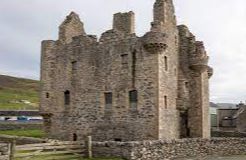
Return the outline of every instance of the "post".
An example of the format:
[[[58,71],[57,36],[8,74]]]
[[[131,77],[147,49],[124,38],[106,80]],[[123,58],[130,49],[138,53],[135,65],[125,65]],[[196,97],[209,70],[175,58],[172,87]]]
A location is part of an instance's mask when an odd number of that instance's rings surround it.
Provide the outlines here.
[[[90,160],[92,157],[92,137],[90,136],[88,136],[86,140],[86,144],[85,142],[86,146],[87,152],[87,156]]]
[[[15,139],[11,141],[10,148],[10,160],[14,160],[15,150],[16,144],[16,140]]]

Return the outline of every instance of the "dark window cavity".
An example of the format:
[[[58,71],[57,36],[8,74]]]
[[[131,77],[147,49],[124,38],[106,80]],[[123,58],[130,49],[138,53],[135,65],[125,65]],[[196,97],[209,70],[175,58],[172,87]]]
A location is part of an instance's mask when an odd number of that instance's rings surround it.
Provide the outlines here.
[[[121,62],[123,67],[127,67],[128,65],[128,54],[122,54],[121,57]]]
[[[167,101],[167,96],[164,96],[164,108],[167,109],[168,102]]]
[[[138,94],[137,90],[133,90],[129,92],[129,96],[130,106],[131,109],[137,109],[138,95]]]
[[[185,82],[185,90],[187,91],[189,87],[189,83],[187,82]]]
[[[73,72],[77,70],[77,61],[73,61],[72,64],[72,70]]]
[[[105,94],[105,104],[112,104],[112,93],[110,92],[106,93]]]
[[[112,108],[113,96],[112,92],[106,92],[108,93],[104,93],[105,101],[105,118],[110,118],[112,113]]]
[[[165,55],[164,60],[164,66],[165,64],[164,68],[165,66],[165,71],[168,71],[168,59]]]
[[[136,51],[135,49],[132,53],[132,87],[135,88],[135,84],[136,70],[136,59],[137,61],[136,55]]]
[[[115,138],[114,141],[118,142],[122,142],[122,139],[120,138]]]
[[[70,103],[70,90],[69,92],[68,90],[64,92],[64,103],[65,105],[69,105]]]
[[[77,141],[77,134],[75,133],[73,133],[73,141]]]
[[[50,93],[46,92],[46,98],[49,98],[49,94]]]

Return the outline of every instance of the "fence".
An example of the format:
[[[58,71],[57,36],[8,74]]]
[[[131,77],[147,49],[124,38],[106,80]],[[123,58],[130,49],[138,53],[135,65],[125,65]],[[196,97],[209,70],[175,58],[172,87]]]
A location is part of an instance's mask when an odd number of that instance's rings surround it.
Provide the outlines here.
[[[29,144],[25,145],[16,145],[16,141],[14,139],[11,143],[10,148],[10,160],[29,159],[35,159],[35,157],[40,157],[44,160],[52,158],[52,160],[55,160],[56,158],[59,159],[63,156],[71,156],[69,157],[74,158],[84,157],[86,156],[90,158],[92,157],[91,148],[91,137],[88,137],[87,141],[85,142],[71,141],[57,141],[46,143]]]
[[[9,151],[9,147],[8,143],[6,143],[0,142],[0,160],[8,160],[9,158],[9,153],[8,155]]]

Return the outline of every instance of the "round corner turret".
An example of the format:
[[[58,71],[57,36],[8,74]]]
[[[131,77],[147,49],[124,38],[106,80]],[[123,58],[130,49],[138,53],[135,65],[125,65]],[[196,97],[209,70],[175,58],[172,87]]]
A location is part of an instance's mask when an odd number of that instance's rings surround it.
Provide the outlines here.
[[[149,31],[151,32],[147,32],[143,37],[143,43],[144,47],[148,52],[152,53],[156,53],[164,51],[167,47],[166,40],[167,35],[164,33],[156,31]]]

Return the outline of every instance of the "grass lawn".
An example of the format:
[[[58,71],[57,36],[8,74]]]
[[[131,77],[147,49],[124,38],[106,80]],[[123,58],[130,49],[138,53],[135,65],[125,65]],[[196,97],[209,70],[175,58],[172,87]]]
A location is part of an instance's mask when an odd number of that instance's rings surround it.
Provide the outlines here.
[[[121,160],[123,159],[115,158],[94,158],[90,159],[84,158],[76,158],[79,156],[67,155],[60,155],[58,156],[42,156],[32,157],[31,160]],[[17,158],[14,160],[23,160],[23,158]]]
[[[0,134],[2,134],[16,136],[20,136],[31,137],[38,138],[42,138],[46,135],[45,134],[42,130],[9,130],[5,131],[0,131]]]

